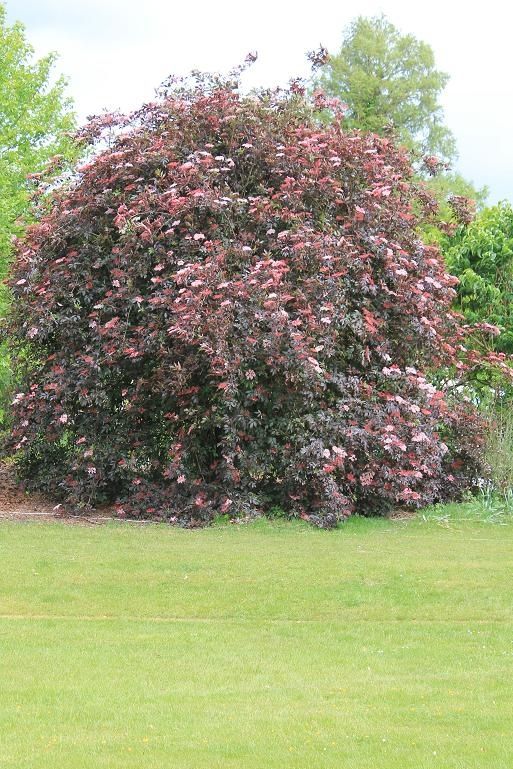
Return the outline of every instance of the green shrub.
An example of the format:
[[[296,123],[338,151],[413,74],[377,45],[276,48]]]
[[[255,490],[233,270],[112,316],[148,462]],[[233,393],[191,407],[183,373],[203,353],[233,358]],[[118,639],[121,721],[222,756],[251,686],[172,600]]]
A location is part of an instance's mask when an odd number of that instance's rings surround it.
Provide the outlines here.
[[[499,327],[503,333],[495,337],[488,335],[480,340],[481,345],[498,352],[513,353],[513,209],[510,203],[502,202],[479,213],[472,222],[459,228],[455,235],[446,239],[442,247],[449,271],[459,278],[455,308],[462,313],[469,323],[485,322]]]

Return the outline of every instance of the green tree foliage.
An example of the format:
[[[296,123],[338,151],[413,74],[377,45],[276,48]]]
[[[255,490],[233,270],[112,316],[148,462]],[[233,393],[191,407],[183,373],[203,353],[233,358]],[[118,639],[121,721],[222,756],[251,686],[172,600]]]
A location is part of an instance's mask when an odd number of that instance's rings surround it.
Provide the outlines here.
[[[479,208],[483,205],[488,193],[486,188],[476,189],[473,184],[456,172],[444,170],[458,158],[454,137],[443,121],[443,110],[439,101],[440,95],[448,81],[448,75],[436,69],[432,47],[409,34],[404,36],[384,16],[371,18],[359,17],[347,28],[339,53],[329,57],[317,82],[328,94],[339,98],[347,105],[346,126],[387,136],[394,136],[413,152],[414,165],[438,203],[439,209],[431,223],[424,223],[420,229],[424,241],[439,243],[443,237],[443,222],[455,226],[456,220],[449,201],[454,196],[468,197],[475,201]],[[426,162],[422,163],[422,157],[427,155]]]
[[[0,271],[5,275],[10,256],[12,236],[20,233],[22,219],[27,213],[29,206],[30,186],[27,180],[27,175],[42,171],[49,159],[57,155],[68,156],[72,154],[72,143],[67,133],[74,127],[74,119],[69,98],[65,94],[66,82],[62,77],[52,82],[52,70],[56,57],[53,53],[38,60],[34,58],[34,51],[26,39],[23,25],[17,22],[12,25],[7,23],[5,6],[0,3]],[[5,298],[1,304],[5,307]]]
[[[323,69],[319,83],[328,94],[339,97],[347,104],[348,109],[346,118],[348,126],[370,131],[381,135],[392,132],[396,133],[402,142],[423,154],[437,154],[445,160],[451,160],[457,155],[454,137],[444,123],[439,97],[449,79],[447,74],[436,69],[433,51],[430,46],[411,35],[403,35],[384,16],[371,18],[359,17],[348,27],[338,54],[331,56]]]
[[[487,344],[500,352],[513,353],[513,208],[509,203],[503,202],[498,205],[482,210],[469,225],[460,227],[452,237],[446,239],[444,246],[445,258],[450,271],[460,279],[457,291],[456,309],[462,311],[469,323],[484,322],[498,326],[502,331],[501,335],[491,338],[487,337]]]
[[[70,100],[65,93],[66,82],[64,78],[53,79],[52,72],[56,57],[53,53],[38,60],[34,58],[34,51],[26,39],[23,25],[18,22],[10,26],[7,22],[5,5],[0,2],[0,281],[7,276],[11,255],[13,237],[22,233],[24,222],[30,218],[30,204],[31,186],[28,175],[41,173],[52,158],[60,158],[58,165],[75,156],[74,145],[68,133],[75,123]],[[0,344],[0,425],[4,422],[11,381],[11,371],[5,344]],[[9,294],[4,284],[0,282],[0,318],[5,317],[9,304]]]

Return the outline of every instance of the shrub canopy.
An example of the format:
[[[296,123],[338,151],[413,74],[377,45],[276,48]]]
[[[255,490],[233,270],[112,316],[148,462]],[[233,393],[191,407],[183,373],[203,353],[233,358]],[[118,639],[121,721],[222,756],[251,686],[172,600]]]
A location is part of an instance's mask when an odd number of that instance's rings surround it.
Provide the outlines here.
[[[455,495],[470,485],[479,468],[479,425],[470,403],[451,404],[447,392],[430,384],[423,370],[451,366],[451,388],[455,388],[464,369],[461,328],[449,309],[456,292],[438,251],[416,240],[418,193],[406,155],[387,139],[344,130],[340,113],[329,127],[319,125],[300,84],[286,90],[241,96],[234,82],[200,76],[191,83],[168,83],[158,100],[127,117],[107,116],[92,122],[83,133],[95,152],[72,181],[51,192],[51,203],[19,248],[12,285],[16,298],[12,326],[23,388],[15,397],[13,443],[18,451],[20,471],[32,488],[46,489],[82,504],[116,500],[126,515],[154,515],[184,522],[207,520],[216,513],[245,512],[274,505],[329,526],[352,512],[383,512],[396,504],[419,505]],[[317,93],[315,108],[324,107],[323,96]]]

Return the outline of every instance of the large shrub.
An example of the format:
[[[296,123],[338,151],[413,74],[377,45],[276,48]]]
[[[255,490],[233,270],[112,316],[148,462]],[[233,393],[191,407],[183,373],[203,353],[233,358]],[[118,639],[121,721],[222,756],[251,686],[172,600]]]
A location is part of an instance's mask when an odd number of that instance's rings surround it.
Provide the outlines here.
[[[470,485],[479,468],[480,425],[469,403],[453,407],[444,391],[429,384],[424,368],[452,367],[450,386],[455,390],[465,363],[459,361],[461,330],[450,311],[455,280],[447,274],[438,252],[415,239],[417,196],[406,155],[385,138],[344,131],[339,115],[330,127],[320,127],[297,83],[288,90],[241,97],[235,84],[202,77],[189,86],[169,84],[159,100],[127,118],[109,116],[92,122],[84,133],[96,152],[71,183],[51,192],[51,206],[20,246],[12,284],[16,297],[12,328],[25,387],[15,396],[13,443],[18,451],[19,469],[31,488],[45,489],[82,504],[116,500],[125,514],[161,516],[187,522],[209,519],[216,511],[240,513],[273,505],[329,526],[351,512],[380,513],[397,504],[420,505],[457,494]]]

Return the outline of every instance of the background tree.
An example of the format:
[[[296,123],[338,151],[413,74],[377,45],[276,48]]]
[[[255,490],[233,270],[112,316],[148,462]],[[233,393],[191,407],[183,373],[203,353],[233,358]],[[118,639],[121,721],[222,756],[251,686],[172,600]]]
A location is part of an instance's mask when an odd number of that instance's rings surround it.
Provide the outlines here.
[[[7,275],[12,250],[12,238],[23,231],[23,223],[29,216],[31,186],[26,176],[42,172],[49,160],[56,155],[62,156],[62,162],[73,157],[75,151],[68,133],[75,125],[69,98],[65,94],[66,81],[62,77],[53,82],[52,69],[56,58],[53,53],[36,61],[33,49],[25,39],[23,26],[19,23],[7,25],[5,5],[0,2],[0,281]],[[11,375],[9,362],[4,345],[0,345],[0,424],[4,417]],[[8,293],[4,284],[0,282],[0,316],[5,317],[9,302]]]
[[[402,142],[422,155],[427,154],[437,155],[447,162],[456,157],[455,139],[443,121],[443,110],[438,99],[449,79],[447,74],[436,69],[432,47],[409,34],[404,36],[384,16],[371,18],[359,17],[347,29],[339,53],[331,56],[323,69],[320,82],[324,90],[330,95],[338,97],[348,106],[346,120],[349,127],[354,127],[383,135],[393,131]]]
[[[67,132],[74,127],[74,118],[71,108],[71,102],[65,93],[66,81],[62,77],[52,82],[52,70],[56,57],[52,53],[38,60],[34,59],[34,50],[26,40],[23,26],[19,23],[8,26],[5,6],[0,2],[0,272],[5,273],[11,249],[12,236],[21,230],[21,218],[28,210],[30,187],[26,175],[41,172],[50,158],[61,153],[64,157],[72,155],[72,145]]]
[[[359,17],[347,29],[339,53],[329,57],[316,82],[330,95],[340,98],[347,106],[346,126],[394,137],[412,151],[412,158],[418,173],[424,180],[438,205],[438,211],[430,223],[423,221],[420,230],[422,237],[429,242],[441,242],[445,223],[455,226],[457,222],[449,202],[452,196],[466,196],[475,201],[478,207],[484,205],[488,192],[487,188],[477,189],[472,183],[450,168],[457,158],[456,142],[453,135],[443,121],[443,111],[439,98],[449,79],[448,75],[436,69],[434,54],[430,46],[411,35],[403,35],[384,16],[371,18]]]

